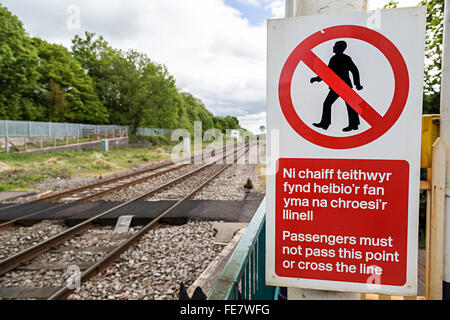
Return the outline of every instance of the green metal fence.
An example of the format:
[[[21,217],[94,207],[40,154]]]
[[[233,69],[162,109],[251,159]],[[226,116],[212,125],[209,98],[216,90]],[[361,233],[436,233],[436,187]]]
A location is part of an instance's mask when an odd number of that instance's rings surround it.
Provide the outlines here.
[[[266,222],[265,199],[264,199],[254,216],[252,220],[218,279],[217,279],[207,300],[273,300],[277,298],[278,294],[278,288],[265,286],[265,278]]]
[[[6,137],[15,138],[26,137],[30,138],[37,137],[50,137],[81,136],[85,136],[94,133],[94,134],[103,135],[109,132],[110,134],[116,130],[129,130],[129,126],[107,125],[84,124],[72,123],[60,123],[46,122],[24,121],[0,120],[0,137]],[[137,128],[137,135],[148,136],[156,136],[170,133],[170,130],[166,129],[142,128]]]

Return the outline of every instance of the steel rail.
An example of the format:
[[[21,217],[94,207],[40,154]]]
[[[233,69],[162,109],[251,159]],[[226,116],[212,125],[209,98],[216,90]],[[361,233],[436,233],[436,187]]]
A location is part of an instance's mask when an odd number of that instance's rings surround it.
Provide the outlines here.
[[[52,195],[43,198],[37,199],[23,203],[19,203],[15,204],[5,207],[0,208],[0,211],[11,209],[16,207],[34,203],[48,202],[52,200],[59,199],[69,195],[74,194],[105,185],[126,179],[153,171],[161,169],[176,164],[172,162],[167,162],[156,166],[152,165],[144,169],[134,172],[116,177],[101,181],[95,183],[80,187],[65,191]],[[191,162],[198,157],[203,156],[203,149],[202,153],[193,155],[189,157]],[[188,159],[188,157],[186,159],[182,158],[181,164],[183,161]],[[78,200],[73,202],[81,201],[85,201],[84,199],[82,200]],[[226,150],[224,147],[222,151]]]
[[[231,164],[229,164],[217,171],[198,187],[193,191],[178,201],[167,209],[138,232],[125,241],[89,268],[79,275],[80,283],[88,280],[107,269],[110,266],[119,258],[121,254],[140,241],[141,238],[145,235],[164,217],[170,213],[182,203],[192,197],[207,185],[219,175],[231,166]],[[72,293],[73,289],[71,284],[66,284],[66,285],[53,294],[48,300],[60,300],[65,299]]]
[[[27,214],[26,213],[13,219],[0,223],[0,232],[4,231],[14,226],[16,222],[55,209],[62,207],[70,203],[78,203],[87,201],[111,193],[116,192],[120,190],[128,187],[132,185],[138,184],[157,177],[162,175],[168,173],[186,166],[186,163],[169,169],[164,171],[158,172],[154,174],[129,182],[120,185],[106,190],[99,191],[96,193],[88,195],[84,197],[68,203],[64,202],[55,204],[49,207],[33,211]]]
[[[187,173],[160,186],[159,186],[144,194],[136,197],[122,204],[118,205],[99,214],[66,230],[61,233],[54,236],[17,253],[0,261],[0,276],[14,269],[18,266],[30,260],[69,239],[87,230],[96,220],[132,203],[142,200],[183,180],[199,172],[200,172],[213,165],[218,160],[215,160],[199,168]],[[235,154],[243,148],[234,151]],[[230,154],[226,154],[222,159],[223,159]]]
[[[170,213],[182,203],[191,198],[200,191],[224,171],[232,165],[227,163],[224,167],[217,171],[193,191],[178,201],[163,212],[139,231],[114,249],[105,256],[83,272],[74,281],[82,283],[94,277],[98,274],[104,271],[116,261],[120,256],[123,253],[137,243],[152,229],[157,225],[159,221]],[[71,283],[67,283],[64,287],[61,288],[46,300],[62,300],[67,298],[74,290]],[[235,155],[239,149],[233,154]]]
[[[32,211],[10,220],[0,223],[0,232],[4,231],[14,226],[16,222],[55,209],[65,206],[68,203],[76,203],[88,201],[121,190],[130,186],[138,184],[189,165],[183,163],[174,167],[142,178],[127,182],[123,184],[85,196],[72,202],[64,202],[55,204],[49,207]],[[107,184],[113,183],[122,180],[128,179],[134,176],[161,169],[174,164],[169,163],[158,167],[144,169],[144,170],[119,177],[114,178],[101,182],[60,193],[56,195],[33,201],[26,203],[26,204],[43,202],[52,199],[60,198],[67,195],[76,193]],[[196,159],[198,157],[203,156],[203,152],[199,155],[194,155],[190,157],[191,161]],[[223,147],[222,153],[225,149]],[[25,205],[24,203],[19,205]]]
[[[144,169],[132,173],[102,181],[76,188],[66,191],[53,195],[48,196],[43,198],[37,199],[23,203],[19,203],[15,204],[5,207],[0,208],[0,211],[11,209],[19,206],[23,206],[28,204],[46,202],[64,197],[65,196],[81,192],[89,189],[116,182],[121,180],[130,178],[137,175],[143,174],[169,166],[172,163],[164,164],[163,165]]]

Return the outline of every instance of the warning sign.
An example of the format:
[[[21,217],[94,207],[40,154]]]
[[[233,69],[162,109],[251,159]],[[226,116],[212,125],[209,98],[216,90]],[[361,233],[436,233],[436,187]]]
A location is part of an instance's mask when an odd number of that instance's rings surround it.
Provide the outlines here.
[[[372,160],[280,159],[276,180],[277,197],[276,202],[276,273],[281,276],[300,278],[318,278],[337,281],[348,281],[365,282],[374,270],[380,275],[378,284],[395,285],[404,285],[406,278],[408,200],[408,183],[409,165],[406,161]]]
[[[269,163],[273,163],[273,172],[267,176],[267,240],[266,281],[268,285],[342,291],[395,294],[415,294],[417,289],[417,263],[421,127],[425,30],[425,8],[405,8],[380,11],[380,26],[369,24],[371,13],[363,12],[300,17],[272,20],[268,22],[268,69],[267,102],[268,151]]]
[[[330,148],[351,148],[366,144],[378,138],[391,128],[402,113],[408,97],[409,89],[409,73],[405,62],[401,54],[392,42],[380,33],[365,27],[350,25],[344,25],[324,29],[317,32],[303,41],[292,53],[287,60],[281,74],[279,84],[279,95],[281,108],[287,120],[296,132],[306,139],[318,145]],[[343,52],[347,49],[347,43],[342,40],[336,42],[333,48],[334,55],[328,66],[311,51],[316,46],[327,41],[343,38],[358,39],[372,45],[384,55],[392,68],[395,81],[395,92],[387,113],[383,117],[353,89],[349,75],[351,71],[357,89],[362,90],[359,73],[357,68],[350,57]],[[300,62],[308,66],[317,76],[310,81],[323,81],[331,88],[324,102],[322,120],[318,123],[312,124],[316,127],[327,130],[331,123],[331,106],[340,97],[346,102],[349,121],[349,125],[343,131],[357,131],[360,124],[359,115],[372,127],[363,133],[350,137],[329,137],[308,127],[297,114],[293,105],[291,97],[291,87],[293,74]]]

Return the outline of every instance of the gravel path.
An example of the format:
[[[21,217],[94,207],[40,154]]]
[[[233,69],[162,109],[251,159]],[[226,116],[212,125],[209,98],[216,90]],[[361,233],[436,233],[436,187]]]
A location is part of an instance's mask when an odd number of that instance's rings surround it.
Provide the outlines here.
[[[167,226],[152,230],[134,247],[122,254],[120,260],[103,273],[83,284],[69,299],[83,300],[98,299],[131,299],[160,300],[174,300],[178,298],[180,281],[184,283],[187,287],[193,283],[215,258],[223,247],[213,243],[213,222],[191,222],[183,226]]]

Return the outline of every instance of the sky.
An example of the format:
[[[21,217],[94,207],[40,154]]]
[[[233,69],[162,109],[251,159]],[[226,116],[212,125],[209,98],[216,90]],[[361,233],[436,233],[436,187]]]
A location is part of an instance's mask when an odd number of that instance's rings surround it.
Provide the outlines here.
[[[166,65],[177,81],[177,86],[180,90],[189,92],[201,99],[209,110],[218,116],[232,115],[238,118],[242,126],[256,133],[266,120],[266,19],[284,17],[285,0],[75,0],[0,0],[1,4],[18,16],[31,36],[38,36],[52,43],[58,43],[70,48],[73,37],[86,31],[93,32],[104,37],[113,47],[125,50],[134,49],[145,53],[155,62]],[[380,8],[389,0],[371,0],[370,9]],[[400,0],[400,6],[412,6],[417,4],[420,0]]]

